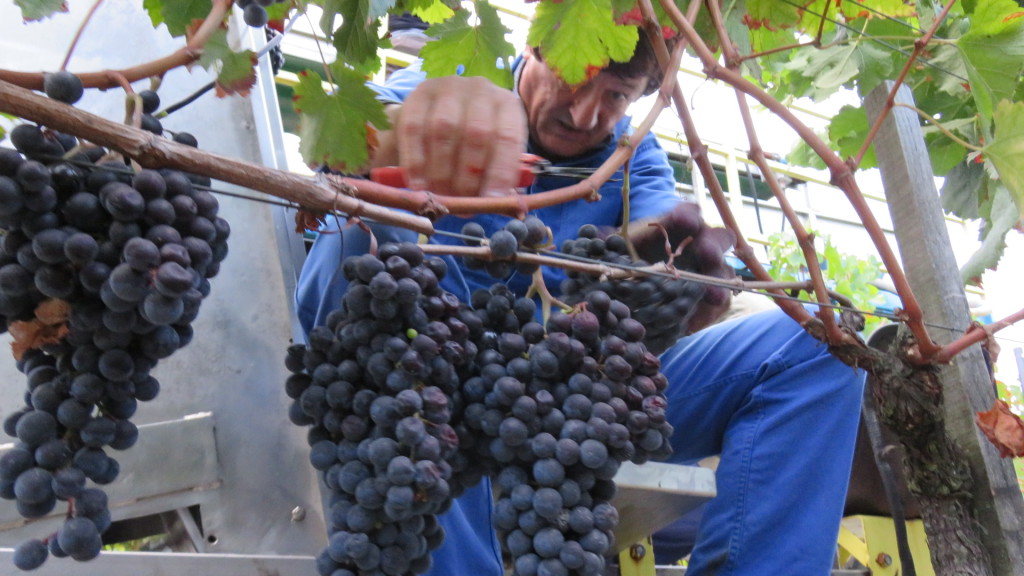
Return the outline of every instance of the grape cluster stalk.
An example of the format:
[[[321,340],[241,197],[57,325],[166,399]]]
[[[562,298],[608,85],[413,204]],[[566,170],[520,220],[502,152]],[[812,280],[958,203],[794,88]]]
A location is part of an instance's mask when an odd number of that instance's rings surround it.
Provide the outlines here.
[[[644,347],[645,327],[632,317],[628,306],[603,291],[592,290],[576,307],[553,315],[542,325],[533,299],[515,296],[503,283],[473,293],[468,304],[437,286],[445,272],[442,259],[425,258],[417,244],[384,244],[377,253],[346,258],[340,271],[351,284],[339,308],[309,334],[309,345],[291,345],[285,363],[292,373],[284,387],[294,401],[289,414],[295,424],[309,427],[310,460],[331,492],[328,546],[317,559],[322,576],[369,574],[403,575],[421,573],[430,567],[429,551],[439,546],[445,536],[435,520],[461,492],[486,476],[493,479],[497,495],[493,524],[518,576],[600,574],[613,547],[618,514],[611,502],[615,492],[614,477],[622,462],[667,458],[672,428],[665,417],[667,383],[656,356]]]
[[[35,519],[52,513],[60,501],[67,502],[67,518],[57,533],[24,542],[15,549],[14,562],[19,569],[32,570],[51,556],[88,560],[98,556],[111,516],[103,486],[115,480],[121,468],[110,452],[132,448],[139,433],[131,419],[140,403],[157,397],[161,384],[150,373],[157,363],[192,341],[192,324],[226,253],[230,225],[218,215],[219,203],[211,193],[196,188],[193,181],[208,183],[208,179],[169,170],[135,172],[101,148],[80,144],[75,138],[33,125],[19,124],[9,136],[16,149],[0,148],[0,328],[13,334],[16,366],[26,377],[25,406],[4,419],[3,430],[17,441],[0,459],[0,497],[14,501],[21,516]]]

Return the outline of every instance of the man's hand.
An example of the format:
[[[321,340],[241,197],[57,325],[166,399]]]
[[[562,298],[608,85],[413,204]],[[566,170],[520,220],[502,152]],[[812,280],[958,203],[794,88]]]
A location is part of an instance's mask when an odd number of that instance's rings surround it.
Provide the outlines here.
[[[520,155],[526,148],[527,134],[525,113],[521,104],[512,92],[501,88],[482,78],[453,76],[425,80],[408,97],[398,112],[394,130],[400,164],[406,171],[410,189],[460,196],[500,196],[510,194],[518,182]]]
[[[673,264],[679,269],[691,271],[717,278],[728,279],[735,277],[734,269],[725,261],[724,254],[735,245],[736,238],[732,231],[725,228],[707,226],[703,221],[697,203],[681,203],[672,210],[655,219],[630,222],[630,238],[640,258],[652,263],[668,261],[671,253],[686,240],[690,239],[680,254],[673,259]],[[715,322],[730,307],[731,291],[727,288],[716,286],[707,286],[703,297],[689,324],[689,332],[693,333]]]

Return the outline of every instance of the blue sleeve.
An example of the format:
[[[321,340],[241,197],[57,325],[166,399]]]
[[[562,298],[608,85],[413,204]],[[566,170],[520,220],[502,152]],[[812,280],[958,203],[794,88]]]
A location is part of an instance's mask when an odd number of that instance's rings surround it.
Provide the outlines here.
[[[675,189],[674,171],[668,161],[668,156],[652,133],[648,133],[638,146],[630,163],[630,220],[659,216],[675,207],[681,200]]]
[[[409,93],[426,78],[426,74],[421,70],[422,60],[417,60],[407,67],[391,73],[383,85],[368,84],[378,93],[378,99],[385,103],[397,104],[404,102]]]

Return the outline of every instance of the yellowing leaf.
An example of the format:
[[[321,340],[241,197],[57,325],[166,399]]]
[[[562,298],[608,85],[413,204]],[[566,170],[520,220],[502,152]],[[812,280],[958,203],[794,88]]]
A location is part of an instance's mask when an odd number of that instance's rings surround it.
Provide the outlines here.
[[[746,4],[748,13],[747,25],[753,29],[763,27],[774,30],[796,26],[801,21],[801,12],[798,5],[776,0],[748,0]]]
[[[381,103],[376,100],[375,94],[365,83],[364,77],[354,70],[341,66],[332,66],[332,72],[337,88],[331,95],[325,92],[319,75],[311,71],[305,71],[299,74],[299,83],[294,90],[294,108],[300,115],[299,135],[301,139],[300,152],[307,164],[312,166],[325,165],[333,169],[353,173],[358,172],[367,164],[369,135],[367,121],[377,129],[388,129],[390,125]]]
[[[916,13],[914,3],[908,3],[903,0],[863,0],[858,2],[846,2],[836,3],[847,19],[861,18],[910,17]],[[835,15],[831,12],[830,17]]]
[[[476,4],[476,11],[479,18],[479,26],[471,26],[468,21],[468,11],[460,10],[448,21],[430,28],[427,34],[436,38],[424,46],[420,54],[423,59],[423,69],[429,77],[454,75],[460,71],[463,76],[484,76],[501,87],[512,88],[512,77],[508,60],[514,53],[514,48],[504,37],[510,31],[503,26],[496,11],[489,3],[481,1]],[[496,64],[500,61],[504,64],[501,68]]]
[[[453,16],[455,12],[440,0],[437,0],[425,7],[413,8],[412,13],[426,22],[433,24],[442,22]]]
[[[638,38],[637,27],[616,25],[610,0],[572,0],[559,2],[547,1],[538,4],[526,41],[532,46],[538,47],[547,64],[568,84],[580,84],[597,69],[604,68],[611,60],[625,62],[631,58]]]
[[[222,27],[213,33],[203,50],[199,60],[199,64],[210,71],[217,73],[216,92],[218,97],[234,94],[246,96],[256,81],[256,72],[257,58],[254,52],[247,50],[240,52],[234,52],[228,44],[226,28]]]
[[[1024,102],[1011,102],[1003,100],[997,107],[994,114],[995,130],[993,140],[983,148],[983,155],[992,163],[999,175],[1000,180],[1009,192],[1017,207],[1019,216],[1024,218]]]

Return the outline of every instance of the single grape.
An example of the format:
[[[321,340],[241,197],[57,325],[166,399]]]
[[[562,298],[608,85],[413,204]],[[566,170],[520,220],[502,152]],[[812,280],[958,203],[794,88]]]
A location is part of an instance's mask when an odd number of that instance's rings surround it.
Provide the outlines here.
[[[69,72],[63,70],[53,73],[44,73],[44,92],[51,98],[69,104],[74,104],[81,98],[84,93],[84,88],[82,82],[79,77]]]

